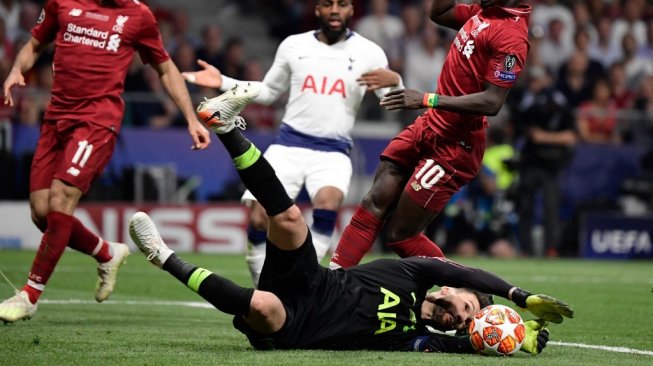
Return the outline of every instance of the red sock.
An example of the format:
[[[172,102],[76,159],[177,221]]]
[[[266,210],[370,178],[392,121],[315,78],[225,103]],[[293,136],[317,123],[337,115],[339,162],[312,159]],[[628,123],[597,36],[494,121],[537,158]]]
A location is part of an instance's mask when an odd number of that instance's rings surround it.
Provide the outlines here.
[[[81,223],[77,218],[73,217],[72,229],[70,239],[68,246],[85,254],[95,257],[98,262],[103,263],[109,261],[112,257],[108,243],[92,232]]]
[[[38,291],[27,292],[30,297],[30,301],[36,302],[49,278],[54,270],[69,241],[73,222],[72,216],[58,212],[50,212],[47,216],[48,225],[43,237],[29,273],[28,287],[31,287]]]
[[[397,242],[387,244],[390,248],[402,258],[414,256],[441,257],[445,256],[439,247],[422,233],[417,236]]]
[[[371,249],[383,222],[361,206],[358,206],[352,218],[350,223],[343,232],[337,247],[332,257],[331,261],[339,265],[343,268],[348,268],[357,265],[365,254]]]
[[[36,288],[35,288],[28,284],[27,284],[21,289],[24,291],[28,294],[29,301],[33,304],[35,304],[38,300],[42,292],[43,291]]]

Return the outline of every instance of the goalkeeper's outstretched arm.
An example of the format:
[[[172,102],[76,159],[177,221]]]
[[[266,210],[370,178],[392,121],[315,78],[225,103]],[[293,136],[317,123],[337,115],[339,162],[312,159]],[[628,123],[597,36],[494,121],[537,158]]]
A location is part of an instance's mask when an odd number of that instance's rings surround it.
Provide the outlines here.
[[[569,305],[550,296],[541,294],[534,294],[511,284],[496,275],[478,268],[468,267],[444,258],[418,257],[403,260],[407,265],[415,266],[414,270],[427,281],[438,286],[447,286],[461,288],[470,288],[478,291],[503,297],[511,300],[517,305],[528,310],[539,318],[556,323],[561,323],[564,317],[573,318],[575,312]]]

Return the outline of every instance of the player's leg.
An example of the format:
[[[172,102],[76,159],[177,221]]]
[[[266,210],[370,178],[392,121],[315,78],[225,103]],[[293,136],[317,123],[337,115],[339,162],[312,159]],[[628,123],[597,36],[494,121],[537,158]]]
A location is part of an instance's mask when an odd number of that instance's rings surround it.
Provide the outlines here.
[[[373,185],[369,192],[365,195],[356,210],[349,225],[344,230],[337,247],[331,259],[330,268],[350,267],[359,263],[362,258],[372,247],[377,236],[388,215],[397,203],[414,167],[419,162],[420,156],[419,152],[416,148],[423,131],[424,125],[419,118],[392,139],[381,155],[381,161],[376,171]]]
[[[386,224],[387,245],[402,257],[418,255],[422,256],[443,257],[441,249],[421,232],[444,208],[452,196],[465,184],[471,180],[477,175],[480,168],[485,145],[485,132],[481,130],[470,133],[466,140],[462,142],[446,140],[438,136],[430,129],[425,129],[420,135],[420,159],[402,193],[395,211]]]
[[[117,267],[115,265],[119,258],[125,258],[128,254],[128,248],[125,244],[108,242],[86,228],[78,219],[73,216],[73,226],[68,247],[79,251],[95,258],[99,265],[98,268],[106,273]],[[39,230],[44,233],[47,227],[48,199],[51,190],[49,189],[41,189],[30,193],[30,204],[32,221]],[[106,295],[95,298],[101,301],[110,293],[104,280],[105,285],[97,288],[103,287],[103,291],[98,292]]]
[[[353,169],[350,158],[346,155],[340,152],[311,151],[307,154],[306,179],[306,188],[311,198],[313,209],[313,221],[310,229],[318,261],[321,261],[331,247],[333,234],[337,223],[338,212],[349,189]]]
[[[117,136],[111,131],[96,124],[85,122],[75,122],[73,127],[66,127],[67,120],[63,125],[66,132],[70,130],[66,137],[68,142],[64,153],[62,170],[57,172],[55,177],[67,182],[86,193],[95,179],[99,177],[113,155]],[[126,244],[108,242],[89,230],[76,218],[72,216],[72,228],[68,246],[90,256],[94,257],[97,262],[98,279],[96,285],[95,300],[101,302],[108,298],[114,289],[119,268],[125,261],[130,251]]]
[[[243,288],[226,278],[186,262],[180,258],[165,244],[152,220],[144,212],[138,212],[130,219],[129,226],[130,235],[135,243],[151,263],[168,272],[189,288],[201,296],[219,310],[228,314],[242,316],[249,326],[257,332],[266,333],[272,333],[279,330],[283,326],[286,316],[285,309],[277,296],[269,292],[255,290],[251,288]]]
[[[364,197],[354,213],[350,222],[343,232],[336,249],[331,259],[330,268],[347,268],[358,264],[363,257],[372,247],[380,231],[386,216],[394,206],[406,182],[406,174],[405,170],[393,162],[385,160],[379,163],[372,188]]]
[[[395,252],[401,257],[419,256],[444,257],[444,255],[438,246],[422,233],[428,224],[438,215],[439,211],[435,212],[416,203],[406,194],[402,193],[396,208],[392,216],[388,219],[386,232],[387,246]]]
[[[254,286],[257,287],[260,275],[265,260],[266,252],[266,240],[267,234],[268,218],[263,207],[255,200],[251,200],[247,203],[250,208],[249,221],[247,232],[247,236],[248,240],[245,257]]]
[[[274,170],[258,149],[237,130],[232,130],[224,134],[217,134],[232,158],[241,180],[265,210],[269,218],[268,239],[282,250],[293,250],[299,248],[305,241],[308,230],[300,211],[294,204],[276,175]]]
[[[21,319],[28,319],[37,311],[36,303],[65,248],[68,242],[72,225],[70,204],[62,203],[67,199],[74,202],[77,193],[73,187],[68,187],[60,181],[52,181],[62,159],[62,147],[58,141],[56,123],[51,121],[45,121],[42,125],[39,140],[30,172],[30,192],[38,192],[30,200],[33,210],[31,214],[35,223],[44,233],[38,250],[33,262],[27,283],[20,292],[0,304],[0,319],[11,322]],[[51,210],[50,205],[54,205],[59,211]]]
[[[322,187],[313,198],[313,212],[312,214],[313,222],[310,228],[317,257],[318,263],[322,260],[330,248],[332,243],[333,234],[335,230],[339,210],[344,198],[344,194],[340,189],[333,187]]]
[[[248,205],[250,209],[248,232],[248,246],[246,252],[246,260],[255,286],[258,287],[258,281],[266,256],[266,243],[268,223],[268,217],[264,208],[256,199],[252,192],[248,190],[243,195],[241,201]],[[297,154],[297,149],[289,147],[273,144],[266,151],[263,156],[273,168],[277,177],[286,191],[289,197],[293,198],[296,197],[304,184],[304,176],[305,162],[301,154]]]

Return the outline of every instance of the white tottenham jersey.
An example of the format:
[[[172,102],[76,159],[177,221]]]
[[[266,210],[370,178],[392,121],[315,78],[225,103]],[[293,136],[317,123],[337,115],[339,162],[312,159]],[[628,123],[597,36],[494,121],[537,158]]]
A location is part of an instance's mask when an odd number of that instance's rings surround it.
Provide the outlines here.
[[[291,132],[310,139],[319,147],[321,140],[333,140],[351,144],[351,131],[366,89],[356,81],[362,74],[380,68],[388,68],[388,59],[380,47],[357,33],[351,31],[345,40],[332,45],[328,45],[318,40],[315,31],[289,36],[279,46],[273,64],[262,82],[262,91],[255,101],[264,104],[271,104],[289,89],[289,97],[280,134]],[[223,76],[222,90],[227,90],[242,82]],[[390,87],[374,91],[379,98],[390,92]],[[305,140],[295,146],[309,147]],[[293,145],[292,142],[282,144]],[[399,88],[403,87],[400,82]]]

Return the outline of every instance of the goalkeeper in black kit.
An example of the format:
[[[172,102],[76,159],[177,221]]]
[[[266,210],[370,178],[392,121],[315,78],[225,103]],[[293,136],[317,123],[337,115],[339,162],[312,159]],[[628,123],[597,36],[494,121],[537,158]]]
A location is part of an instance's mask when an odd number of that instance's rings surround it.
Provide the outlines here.
[[[219,275],[185,262],[166,246],[151,219],[143,212],[136,213],[130,221],[130,233],[134,241],[150,262],[168,272],[221,311],[234,316],[233,326],[246,335],[255,349],[282,349],[383,350],[475,353],[468,337],[457,337],[429,331],[429,327],[440,331],[465,330],[478,310],[492,302],[492,295],[504,297],[534,314],[538,319],[525,322],[526,336],[521,350],[531,354],[539,354],[548,340],[547,322],[561,323],[564,317],[573,317],[573,311],[567,304],[545,295],[535,295],[481,269],[467,267],[442,258],[414,257],[399,259],[382,259],[346,269],[330,270],[319,265],[308,228],[299,209],[288,196],[271,167],[257,148],[236,129],[236,115],[259,91],[254,87],[236,88],[201,105],[199,109],[211,108],[212,117],[204,123],[215,132],[231,156],[242,181],[264,207],[270,219],[266,260],[261,275],[258,289],[244,288]],[[427,292],[438,285],[439,291]]]

